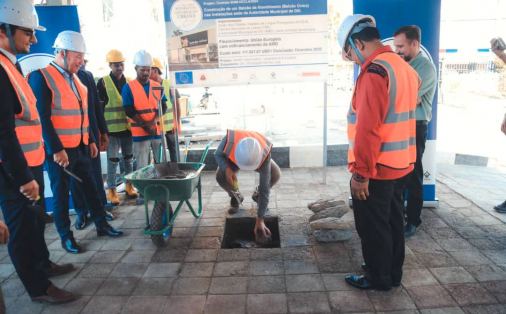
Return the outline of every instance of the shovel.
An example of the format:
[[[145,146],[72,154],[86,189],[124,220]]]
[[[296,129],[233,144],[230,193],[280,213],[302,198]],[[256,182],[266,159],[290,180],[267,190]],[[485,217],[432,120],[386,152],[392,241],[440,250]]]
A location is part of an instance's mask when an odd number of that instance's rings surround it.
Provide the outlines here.
[[[167,149],[165,139],[165,130],[163,114],[162,107],[162,100],[164,93],[164,88],[161,86],[154,86],[152,90],[153,95],[157,101],[158,105],[158,114],[160,123],[161,131],[161,144],[159,152],[159,163],[154,165],[155,170],[157,177],[163,177],[169,175],[173,175],[179,173],[179,168],[177,162],[167,162],[166,149]],[[159,99],[154,91],[162,91]]]

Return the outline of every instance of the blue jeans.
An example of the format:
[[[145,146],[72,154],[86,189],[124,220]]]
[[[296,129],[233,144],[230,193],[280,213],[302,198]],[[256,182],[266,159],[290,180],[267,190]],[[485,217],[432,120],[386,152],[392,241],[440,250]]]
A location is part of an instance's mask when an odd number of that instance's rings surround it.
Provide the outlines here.
[[[32,203],[24,195],[19,192],[19,186],[15,186],[9,178],[3,167],[0,166],[0,202],[5,222],[8,227],[10,235],[8,246],[8,250],[11,260],[22,283],[31,297],[35,297],[44,295],[51,284],[43,270],[50,266],[49,253],[44,237],[45,222],[43,218],[39,216],[28,206]],[[43,179],[43,173],[42,166],[31,167],[32,172],[39,185]]]
[[[132,137],[119,137],[109,136],[109,145],[107,151],[107,184],[109,189],[116,187],[116,173],[118,164],[120,161],[118,155],[120,148],[123,157],[124,167],[124,174],[130,174],[133,170],[133,142]]]
[[[93,173],[93,177],[98,191],[98,195],[103,208],[107,204],[107,200],[104,188],[100,158],[100,154],[95,158],[91,158],[91,164]],[[72,199],[77,215],[81,216],[89,214],[89,206],[86,201],[84,197],[84,191],[82,187],[82,184],[76,181],[71,192]]]
[[[66,168],[82,179],[82,186],[84,197],[89,208],[91,217],[97,227],[103,227],[107,225],[105,217],[105,212],[101,204],[94,178],[91,165],[88,146],[81,144],[75,148],[66,148],[65,150],[68,156],[69,164]],[[74,235],[70,230],[71,222],[69,218],[69,190],[75,190],[74,185],[76,184],[76,180],[65,172],[63,168],[53,161],[53,155],[46,155],[46,165],[51,183],[51,187],[53,194],[53,214],[56,227],[61,238],[65,240]]]

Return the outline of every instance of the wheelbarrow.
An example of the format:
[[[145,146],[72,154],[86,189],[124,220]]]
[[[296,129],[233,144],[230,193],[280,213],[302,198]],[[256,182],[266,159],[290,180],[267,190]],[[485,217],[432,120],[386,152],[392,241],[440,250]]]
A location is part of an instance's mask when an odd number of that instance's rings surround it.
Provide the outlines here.
[[[205,166],[204,161],[212,142],[212,140],[207,146],[199,163],[178,163],[179,170],[196,172],[187,177],[175,179],[156,178],[156,174],[155,165],[152,164],[127,175],[123,176],[123,179],[131,183],[135,188],[143,193],[145,200],[144,204],[145,210],[146,226],[143,230],[143,234],[151,236],[152,241],[155,246],[160,247],[164,246],[170,239],[172,233],[174,222],[183,204],[186,204],[195,218],[200,217],[202,210],[201,185],[201,172]],[[190,200],[195,190],[198,190],[198,212],[195,211],[189,200]],[[154,201],[154,206],[149,219],[148,203],[150,200]],[[170,201],[180,201],[175,211],[171,208]]]

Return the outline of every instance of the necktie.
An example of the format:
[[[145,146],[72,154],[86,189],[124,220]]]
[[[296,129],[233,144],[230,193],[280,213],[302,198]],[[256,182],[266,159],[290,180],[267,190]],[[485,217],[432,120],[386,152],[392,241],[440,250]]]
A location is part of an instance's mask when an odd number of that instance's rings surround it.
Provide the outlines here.
[[[21,74],[23,74],[21,66],[19,62],[15,62],[17,63],[15,65],[18,70]]]

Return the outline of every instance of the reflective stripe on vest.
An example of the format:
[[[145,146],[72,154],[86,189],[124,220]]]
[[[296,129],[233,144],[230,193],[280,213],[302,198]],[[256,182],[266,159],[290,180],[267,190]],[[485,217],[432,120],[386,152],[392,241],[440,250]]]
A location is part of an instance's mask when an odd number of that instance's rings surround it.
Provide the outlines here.
[[[230,159],[233,163],[237,165],[235,157],[235,151],[237,143],[244,138],[252,137],[256,139],[260,144],[263,150],[262,160],[257,170],[261,168],[271,150],[273,145],[264,136],[257,132],[244,130],[227,130],[227,142],[224,149],[224,152],[228,159]]]
[[[156,99],[153,95],[152,87],[161,85],[155,81],[149,80],[149,97],[145,92],[144,88],[137,79],[136,79],[129,82],[128,84],[131,90],[134,102],[134,107],[136,111],[139,115],[144,121],[150,121],[154,119],[157,112],[158,104]],[[132,119],[130,119],[132,130],[132,135],[135,137],[149,136],[149,134],[137,123]],[[160,135],[160,127],[157,123],[157,134]],[[156,91],[158,97],[161,97],[161,91]]]
[[[42,130],[38,113],[36,106],[36,99],[31,88],[23,76],[9,59],[0,53],[0,65],[6,72],[10,80],[14,90],[21,105],[21,112],[15,115],[15,132],[27,163],[31,167],[40,166],[44,161],[45,157],[42,138]]]
[[[162,85],[164,88],[164,92],[168,101],[167,102],[167,110],[164,115],[164,121],[165,131],[167,132],[172,130],[174,125],[173,110],[173,106],[171,101],[170,80],[166,79],[164,79],[162,83]]]
[[[415,114],[417,93],[417,89],[420,85],[420,81],[416,72],[403,60],[392,52],[385,52],[377,56],[372,62],[382,67],[387,71],[389,80],[388,88],[389,102],[388,110],[379,130],[381,141],[380,151],[377,163],[395,169],[406,169],[411,164],[416,161],[416,127]],[[356,91],[360,86],[360,75],[355,86],[352,101],[347,115],[349,148],[348,153],[348,163],[355,163],[355,158],[353,150],[355,145],[356,124],[357,118],[355,109]]]
[[[78,146],[81,142],[81,136],[84,144],[88,146],[89,140],[89,133],[88,104],[87,105],[88,97],[87,88],[81,82],[76,75],[72,76],[78,93],[82,101],[80,102],[71,87],[63,76],[54,66],[48,65],[47,67],[40,69],[52,93],[51,116],[51,120],[56,133],[59,137],[62,144],[65,148],[73,148]]]
[[[108,126],[109,132],[119,132],[131,129],[130,122],[124,111],[123,106],[123,102],[122,97],[120,93],[116,87],[110,75],[103,77],[103,78],[108,98],[108,102],[105,107],[104,112],[104,117]],[[127,83],[131,80],[127,79]]]

